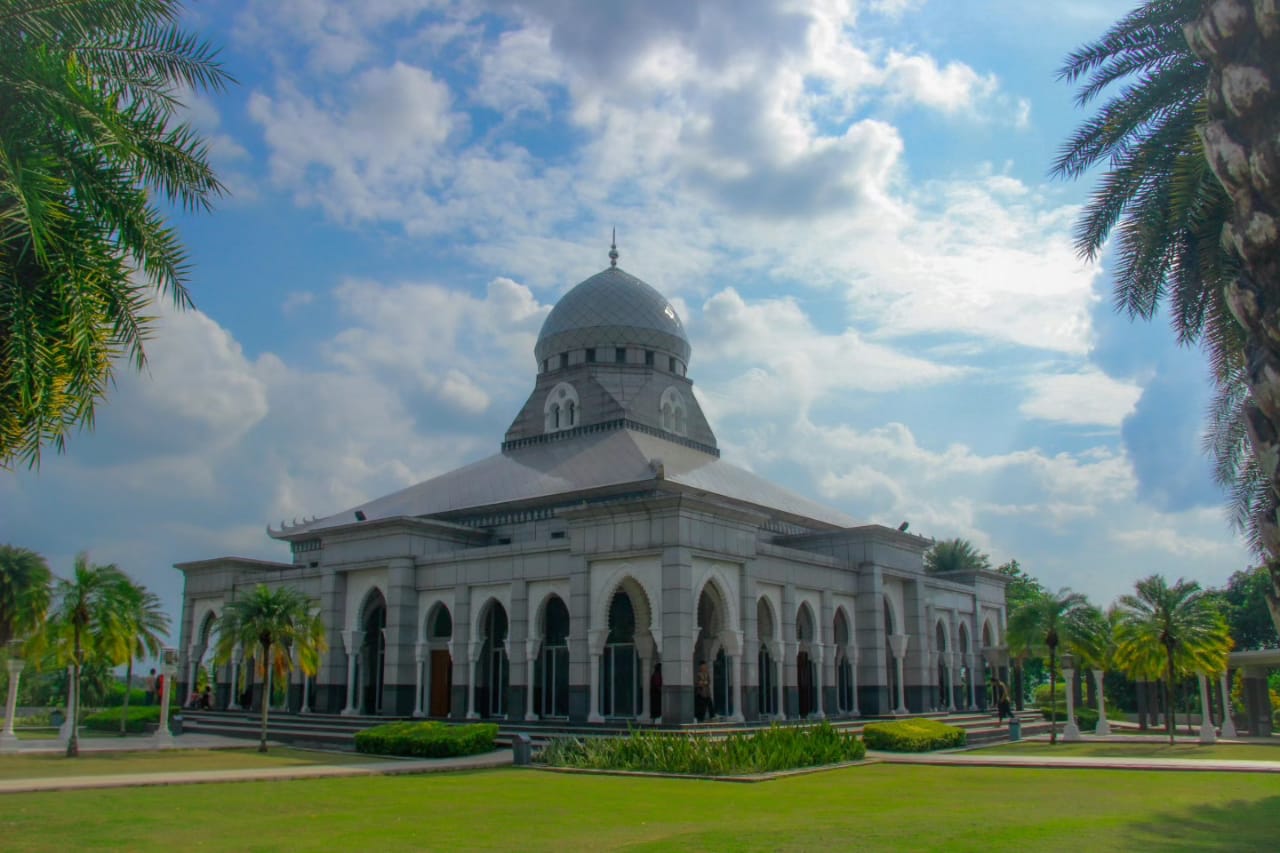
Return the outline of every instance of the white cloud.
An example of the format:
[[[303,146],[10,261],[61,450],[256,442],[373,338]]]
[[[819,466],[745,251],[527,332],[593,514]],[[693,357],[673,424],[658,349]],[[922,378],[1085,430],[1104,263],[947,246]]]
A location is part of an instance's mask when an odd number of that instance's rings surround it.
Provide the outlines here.
[[[1132,412],[1142,393],[1142,388],[1132,383],[1116,380],[1095,369],[1080,373],[1039,375],[1027,380],[1029,395],[1018,410],[1027,417],[1070,424],[1093,424],[1116,427]]]
[[[947,113],[972,110],[977,102],[994,94],[998,88],[998,82],[994,74],[981,75],[964,63],[953,61],[941,67],[933,57],[925,55],[908,55],[892,49],[885,60],[884,75],[890,100],[910,101]]]

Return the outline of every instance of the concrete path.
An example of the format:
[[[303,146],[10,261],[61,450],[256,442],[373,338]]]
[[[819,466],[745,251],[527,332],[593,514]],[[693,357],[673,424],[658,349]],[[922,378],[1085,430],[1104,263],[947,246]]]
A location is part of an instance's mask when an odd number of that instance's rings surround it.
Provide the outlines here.
[[[386,775],[399,775],[497,768],[511,765],[513,760],[511,749],[500,749],[487,754],[445,759],[383,759],[366,763],[211,770],[196,770],[108,775],[94,775],[0,780],[0,794],[92,789],[258,781],[268,781]],[[252,748],[256,742],[213,735],[184,735],[174,740],[174,746],[162,746],[145,738],[94,738],[81,741],[81,752],[100,752],[244,748]],[[20,750],[21,755],[63,753],[66,747],[57,741],[24,741]],[[273,748],[282,748],[286,745],[272,743]]]

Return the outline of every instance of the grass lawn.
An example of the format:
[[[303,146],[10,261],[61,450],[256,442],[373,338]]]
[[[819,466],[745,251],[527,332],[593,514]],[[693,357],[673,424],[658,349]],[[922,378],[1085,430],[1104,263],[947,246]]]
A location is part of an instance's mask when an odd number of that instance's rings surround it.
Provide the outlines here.
[[[982,850],[1140,850],[1273,849],[1280,794],[1276,778],[1268,775],[902,766],[875,764],[757,784],[559,774],[515,769],[463,773],[9,795],[0,798],[0,833],[6,851],[119,849],[298,850],[681,850]]]
[[[81,775],[104,775],[199,770],[217,770],[310,765],[327,765],[377,762],[378,757],[346,753],[331,753],[279,748],[274,748],[265,755],[256,752],[256,748],[209,750],[182,750],[147,752],[118,752],[112,753],[82,752],[78,758],[70,759],[60,754],[0,756],[0,779],[45,778]]]
[[[1100,742],[1080,742],[1051,744],[1043,741],[1024,741],[985,748],[973,752],[995,754],[1042,755],[1070,757],[1136,757],[1280,761],[1280,745],[1248,744],[1219,744],[1204,746],[1193,743],[1178,743],[1172,746],[1167,743],[1148,742],[1144,740],[1132,743]]]

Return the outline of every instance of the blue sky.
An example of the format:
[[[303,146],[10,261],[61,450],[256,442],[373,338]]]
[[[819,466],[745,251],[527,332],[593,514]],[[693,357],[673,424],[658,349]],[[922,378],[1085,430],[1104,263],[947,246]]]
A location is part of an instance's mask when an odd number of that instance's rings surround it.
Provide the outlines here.
[[[1084,264],[1071,249],[1071,228],[1090,187],[1047,178],[1054,152],[1083,114],[1054,72],[1070,49],[1102,33],[1131,3],[869,0],[574,2],[567,0],[365,0],[215,0],[191,4],[189,25],[217,44],[238,84],[224,93],[187,96],[187,117],[202,130],[230,194],[211,215],[175,215],[192,254],[195,311],[178,315],[162,304],[146,374],[122,376],[93,433],[75,435],[66,455],[0,478],[0,540],[38,549],[63,573],[78,550],[124,567],[177,607],[182,582],[172,563],[227,554],[288,559],[263,528],[296,517],[327,514],[493,453],[534,380],[533,340],[548,309],[569,287],[606,266],[610,230],[617,227],[621,266],[666,293],[682,315],[694,346],[689,372],[727,458],[861,518],[936,537],[967,536],[1000,562],[1014,557],[1051,587],[1070,586],[1104,604],[1153,571],[1219,585],[1250,558],[1227,524],[1199,442],[1208,387],[1202,354],[1177,347],[1165,321],[1135,325],[1112,312],[1107,264]]]

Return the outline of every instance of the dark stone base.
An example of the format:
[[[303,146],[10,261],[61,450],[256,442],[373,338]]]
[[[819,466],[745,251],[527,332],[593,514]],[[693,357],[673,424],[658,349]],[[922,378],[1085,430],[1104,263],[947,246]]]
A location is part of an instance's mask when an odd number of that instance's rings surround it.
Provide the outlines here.
[[[451,711],[450,718],[456,720],[465,720],[466,718],[469,685],[460,685],[454,684],[451,690]]]
[[[590,712],[590,686],[569,684],[568,706],[569,718],[572,723],[586,723]]]
[[[313,696],[312,705],[313,710],[318,713],[337,714],[341,712],[345,706],[346,700],[346,684],[325,684],[323,685],[313,685],[312,692]]]
[[[410,716],[414,709],[414,685],[406,685],[384,684],[383,688],[381,716]]]
[[[743,708],[740,710],[745,721],[750,721],[760,720],[759,705],[759,692],[758,687],[754,686],[744,687],[742,694],[742,698]]]
[[[507,696],[506,715],[508,720],[523,720],[527,710],[527,690],[525,685],[508,685]]]
[[[783,700],[785,716],[789,719],[796,719],[799,715],[799,697],[798,688],[794,686],[783,686]]]
[[[664,724],[676,724],[691,723],[695,721],[694,712],[695,708],[693,687],[689,685],[663,685],[662,716]]]
[[[892,712],[892,707],[889,701],[889,695],[888,688],[883,685],[858,685],[858,703],[863,716],[889,716]]]
[[[907,710],[912,713],[919,713],[927,711],[936,701],[937,693],[934,687],[915,685],[906,685],[904,691]]]

